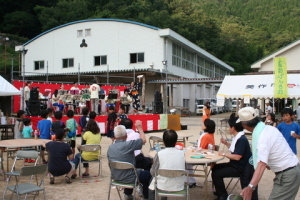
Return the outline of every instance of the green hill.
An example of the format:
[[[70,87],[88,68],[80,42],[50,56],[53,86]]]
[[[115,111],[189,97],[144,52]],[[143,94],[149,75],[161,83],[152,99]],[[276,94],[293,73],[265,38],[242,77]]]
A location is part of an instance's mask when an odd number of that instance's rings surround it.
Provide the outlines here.
[[[235,68],[235,73],[240,74],[251,71],[249,67],[251,63],[299,38],[300,38],[300,0],[294,0],[182,0],[70,0],[33,0],[29,1],[19,0],[10,1],[0,0],[0,31],[3,33],[12,34],[23,37],[30,38],[34,37],[42,32],[63,24],[74,21],[91,18],[114,18],[131,20],[144,23],[162,28],[170,28],[177,32],[196,44],[208,51]],[[0,62],[0,71],[3,71],[3,62]],[[1,54],[3,54],[3,48],[0,48]]]

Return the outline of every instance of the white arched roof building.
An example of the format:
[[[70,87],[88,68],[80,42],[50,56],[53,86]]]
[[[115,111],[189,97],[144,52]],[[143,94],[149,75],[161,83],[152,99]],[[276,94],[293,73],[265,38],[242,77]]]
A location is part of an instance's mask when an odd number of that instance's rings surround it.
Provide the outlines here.
[[[133,77],[134,72],[145,74],[147,80],[161,79],[161,73],[165,74],[165,66],[161,63],[164,60],[168,61],[167,69],[170,77],[175,78],[194,78],[217,77],[223,77],[234,71],[233,68],[170,29],[163,29],[132,21],[113,19],[89,19],[69,23],[53,28],[39,35],[25,43],[22,48],[16,46],[16,50],[24,49],[28,50],[25,56],[25,75],[34,79],[34,76],[44,76],[49,75],[49,80],[66,80],[64,75],[77,75],[80,67],[80,72],[81,76],[88,75],[100,75],[105,76],[108,68],[111,76],[116,75],[120,75]],[[121,78],[117,79],[111,78],[109,82],[121,84],[133,81]],[[148,88],[152,90],[160,89],[159,85],[151,84]],[[215,91],[211,91],[209,95],[203,94],[203,97],[209,97],[215,94]],[[182,106],[182,99],[178,102],[174,102],[174,105]],[[101,83],[106,83],[106,78],[100,78]],[[182,91],[185,90],[183,86],[180,86]],[[188,95],[189,97],[195,99],[197,95],[193,97]],[[195,94],[196,89],[190,93]],[[78,79],[73,76],[74,81]]]

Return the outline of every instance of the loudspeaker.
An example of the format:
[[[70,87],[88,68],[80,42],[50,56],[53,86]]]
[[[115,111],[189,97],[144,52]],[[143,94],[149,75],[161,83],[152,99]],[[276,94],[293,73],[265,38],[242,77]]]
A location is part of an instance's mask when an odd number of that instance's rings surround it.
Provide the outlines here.
[[[161,102],[162,100],[162,95],[157,89],[154,94],[154,102]]]
[[[156,114],[162,114],[163,112],[163,102],[153,102],[153,113]]]
[[[36,90],[31,90],[30,93],[30,101],[38,101],[39,97],[39,92]]]
[[[38,101],[29,101],[29,111],[32,117],[33,116],[39,116],[40,114],[40,102]]]

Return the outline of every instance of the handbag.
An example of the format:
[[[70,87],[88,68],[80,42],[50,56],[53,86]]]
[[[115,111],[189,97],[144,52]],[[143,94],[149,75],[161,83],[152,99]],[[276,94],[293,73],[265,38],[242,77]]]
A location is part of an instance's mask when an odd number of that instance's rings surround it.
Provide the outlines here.
[[[76,122],[74,118],[74,125],[75,131],[69,131],[67,135],[69,138],[75,137],[76,135]]]

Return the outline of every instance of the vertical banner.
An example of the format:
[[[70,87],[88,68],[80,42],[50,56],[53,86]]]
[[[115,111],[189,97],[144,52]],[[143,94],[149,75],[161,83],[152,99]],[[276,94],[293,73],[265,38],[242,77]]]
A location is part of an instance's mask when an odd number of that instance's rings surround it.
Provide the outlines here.
[[[217,94],[216,98],[217,96],[217,106],[224,106],[225,102],[225,96],[221,94]]]
[[[274,63],[274,71],[275,81],[274,94],[274,98],[288,98],[287,78],[287,66],[286,57],[276,57],[273,59]]]
[[[250,104],[250,95],[243,95],[244,100],[244,104]]]

